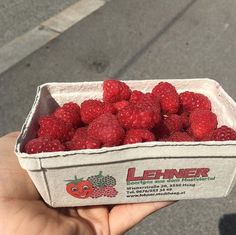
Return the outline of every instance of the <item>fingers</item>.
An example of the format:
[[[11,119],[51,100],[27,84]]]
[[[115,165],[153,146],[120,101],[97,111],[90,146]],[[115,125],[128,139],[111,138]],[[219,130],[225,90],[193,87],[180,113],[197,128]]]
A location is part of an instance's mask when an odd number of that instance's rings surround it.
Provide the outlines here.
[[[14,152],[14,148],[17,136],[18,136],[19,132],[12,132],[0,138],[0,198],[9,199],[15,199],[13,198],[22,199],[38,199],[39,195],[28,175],[26,171],[22,169]]]
[[[110,213],[110,231],[112,235],[119,235],[124,233],[142,220],[147,216],[160,209],[169,205],[173,203],[174,202],[152,202],[148,203],[130,204],[120,205],[114,206]]]
[[[87,207],[83,207],[77,208],[78,215],[93,227],[96,235],[110,235],[109,226],[109,215],[107,207],[103,206],[89,206]]]

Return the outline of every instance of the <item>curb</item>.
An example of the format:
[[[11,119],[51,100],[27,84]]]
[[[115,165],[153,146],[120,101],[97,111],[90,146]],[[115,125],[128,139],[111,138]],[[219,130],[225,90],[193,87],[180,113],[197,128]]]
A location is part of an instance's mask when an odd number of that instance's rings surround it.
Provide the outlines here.
[[[24,34],[18,37],[12,41],[0,48],[0,74],[1,74],[32,53],[52,40],[59,36],[68,29],[72,26],[98,9],[103,6],[107,2],[104,0],[81,0],[67,8],[61,12],[50,18],[31,30]]]

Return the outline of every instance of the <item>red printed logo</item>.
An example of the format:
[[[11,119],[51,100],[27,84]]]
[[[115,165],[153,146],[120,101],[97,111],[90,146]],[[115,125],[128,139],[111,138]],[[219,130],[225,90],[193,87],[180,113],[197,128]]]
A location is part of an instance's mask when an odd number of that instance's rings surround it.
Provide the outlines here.
[[[106,197],[111,197],[109,198],[115,197],[118,193],[118,192],[115,188],[116,183],[116,179],[112,176],[108,175],[104,176],[101,170],[98,175],[94,175],[89,177],[85,180],[82,178],[77,178],[77,176],[72,180],[65,180],[68,182],[66,186],[66,191],[72,196],[80,199],[84,199],[89,197],[93,198]]]

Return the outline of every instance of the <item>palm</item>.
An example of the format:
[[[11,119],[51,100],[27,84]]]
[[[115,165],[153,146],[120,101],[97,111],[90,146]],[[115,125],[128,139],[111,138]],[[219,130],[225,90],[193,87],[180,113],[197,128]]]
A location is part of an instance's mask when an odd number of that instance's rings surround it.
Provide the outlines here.
[[[39,194],[26,173],[20,166],[13,152],[13,147],[18,133],[13,133],[4,137],[0,138],[0,225],[0,234],[6,235],[15,234],[19,235],[50,234],[54,233],[58,235],[81,235],[110,234],[114,235],[123,233],[129,229],[149,214],[169,204],[168,202],[161,202],[136,204],[118,205],[111,208],[104,206],[83,207],[73,208],[65,208],[53,209],[46,205],[41,199]]]

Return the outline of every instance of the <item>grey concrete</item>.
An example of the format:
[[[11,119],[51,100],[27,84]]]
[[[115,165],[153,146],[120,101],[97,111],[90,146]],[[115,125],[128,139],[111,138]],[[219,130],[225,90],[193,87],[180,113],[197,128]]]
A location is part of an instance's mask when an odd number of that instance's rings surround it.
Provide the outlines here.
[[[55,14],[59,12],[72,4],[78,1],[78,0],[45,0],[0,0],[0,32],[1,30],[0,39],[0,47],[31,29],[50,17]]]
[[[236,58],[236,46],[235,42],[236,30],[234,26],[236,22],[236,1],[232,0],[223,1],[219,0],[174,0],[170,1],[162,0],[119,0],[108,2],[105,6],[70,29],[61,36],[54,40],[19,63],[14,67],[0,76],[0,111],[1,115],[0,134],[20,128],[32,104],[37,85],[48,81],[85,81],[102,80],[108,76],[116,75],[123,79],[177,78],[181,79],[195,77],[209,77],[219,81],[229,94],[236,100],[236,85],[235,80],[236,68],[235,64]],[[222,199],[194,200],[181,201],[172,206],[154,214],[126,234],[196,235],[227,235],[236,234],[236,187],[230,196]]]

